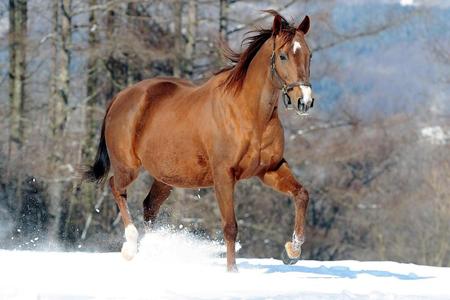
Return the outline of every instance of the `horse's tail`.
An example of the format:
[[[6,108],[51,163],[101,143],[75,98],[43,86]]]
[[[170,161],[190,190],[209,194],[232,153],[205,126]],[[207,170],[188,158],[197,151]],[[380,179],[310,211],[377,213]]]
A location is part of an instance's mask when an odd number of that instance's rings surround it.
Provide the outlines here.
[[[112,103],[113,103],[114,99],[113,99],[108,106],[103,120],[100,139],[94,163],[92,165],[88,165],[82,174],[82,179],[87,181],[99,183],[103,183],[106,179],[108,175],[110,168],[110,159],[108,153],[105,137],[105,125],[107,116]]]

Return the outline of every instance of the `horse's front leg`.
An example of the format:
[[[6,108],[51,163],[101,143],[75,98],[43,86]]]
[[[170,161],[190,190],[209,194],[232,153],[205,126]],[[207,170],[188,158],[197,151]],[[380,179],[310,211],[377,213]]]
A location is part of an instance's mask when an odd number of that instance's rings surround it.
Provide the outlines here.
[[[231,170],[221,168],[214,171],[214,187],[216,196],[221,214],[223,230],[227,248],[227,270],[230,272],[236,272],[237,270],[235,255],[235,245],[238,229],[234,209],[234,192],[235,180]]]
[[[308,193],[298,181],[294,177],[286,161],[283,160],[275,170],[265,172],[259,176],[264,183],[272,188],[293,198],[295,202],[295,225],[292,237],[292,241],[286,243],[282,256],[283,262],[286,264],[294,264],[299,260],[301,252],[301,247],[305,239],[304,229],[305,227],[305,217],[309,198]]]

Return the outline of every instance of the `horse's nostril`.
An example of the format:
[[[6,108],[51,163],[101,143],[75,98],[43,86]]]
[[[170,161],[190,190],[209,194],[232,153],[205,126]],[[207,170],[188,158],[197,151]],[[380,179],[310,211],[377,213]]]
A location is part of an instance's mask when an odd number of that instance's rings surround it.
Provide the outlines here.
[[[303,112],[305,108],[305,104],[300,101],[298,103],[298,110],[302,112],[302,110]]]

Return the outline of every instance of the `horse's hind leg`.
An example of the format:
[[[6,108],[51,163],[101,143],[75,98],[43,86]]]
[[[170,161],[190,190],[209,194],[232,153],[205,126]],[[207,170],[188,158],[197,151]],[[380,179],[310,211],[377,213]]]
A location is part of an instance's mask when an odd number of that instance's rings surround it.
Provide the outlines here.
[[[127,201],[127,194],[126,189],[136,178],[138,174],[137,170],[129,171],[121,171],[115,170],[114,175],[110,180],[110,186],[114,197],[117,204],[119,208],[122,219],[125,229],[125,234],[126,242],[123,244],[121,252],[125,259],[130,260],[134,257],[137,252],[137,245],[138,233],[136,228],[133,224],[131,218],[128,208]]]
[[[149,230],[154,225],[159,209],[162,204],[168,197],[172,191],[172,187],[155,179],[149,192],[144,201],[143,200],[144,219],[146,230]]]

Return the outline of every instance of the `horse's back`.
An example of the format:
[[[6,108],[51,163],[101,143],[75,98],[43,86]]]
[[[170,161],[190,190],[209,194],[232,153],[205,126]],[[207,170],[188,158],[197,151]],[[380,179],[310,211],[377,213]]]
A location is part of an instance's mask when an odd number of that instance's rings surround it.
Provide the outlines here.
[[[184,187],[212,186],[212,177],[207,152],[204,146],[205,131],[209,128],[203,123],[206,115],[212,116],[208,112],[209,106],[205,104],[209,91],[196,86],[185,80],[174,78],[155,78],[140,82],[121,91],[113,101],[106,117],[105,128],[106,142],[113,172],[127,172],[132,175],[142,166],[154,177],[160,181],[173,186]]]
[[[210,91],[195,86],[187,81],[176,79],[175,80],[160,78],[152,84],[147,93],[142,117],[136,128],[136,138],[134,148],[136,155],[144,167],[152,176],[169,185],[180,187],[187,187],[210,186],[212,181],[207,152],[204,146],[205,131],[209,122],[204,120],[209,116],[208,95],[204,95]]]
[[[136,149],[144,130],[154,111],[165,102],[171,102],[179,98],[174,95],[185,93],[190,90],[194,89],[194,85],[190,82],[186,80],[175,78],[170,78],[159,77],[142,81],[119,92],[113,101],[106,117],[105,130],[105,134],[108,152],[111,158],[113,168],[127,168],[134,169],[140,166],[141,162],[137,153]]]

